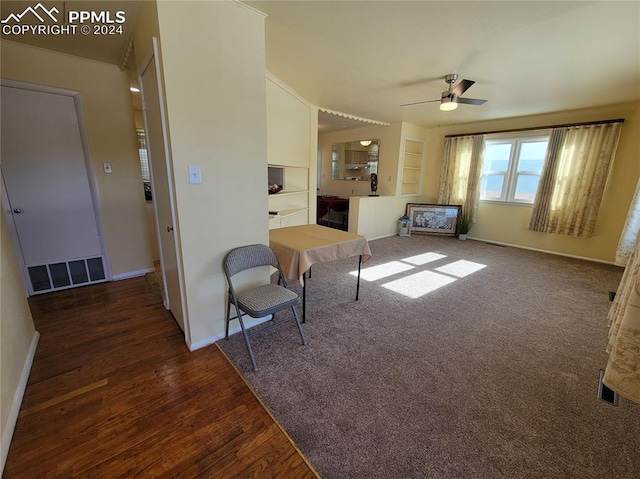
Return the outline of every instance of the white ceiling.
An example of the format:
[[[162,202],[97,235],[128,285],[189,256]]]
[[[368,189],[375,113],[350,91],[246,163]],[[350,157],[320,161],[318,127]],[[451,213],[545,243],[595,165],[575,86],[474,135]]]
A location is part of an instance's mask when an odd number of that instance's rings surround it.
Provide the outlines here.
[[[389,123],[403,121],[427,127],[588,108],[640,99],[640,1],[634,1],[476,1],[450,1],[245,1],[249,5],[266,13],[266,57],[267,69],[315,105],[353,115]],[[78,38],[44,36],[21,39],[37,46],[115,64],[121,62],[135,17],[137,1],[70,1],[41,2],[60,9],[127,10],[126,34],[109,38],[90,35]],[[482,106],[461,105],[454,112],[440,112],[437,102],[401,108],[400,104],[439,98],[445,88],[444,75],[454,73],[477,82],[463,96],[489,100]],[[1,5],[2,18],[37,1],[3,1]],[[324,131],[360,125],[340,117],[321,116],[338,120],[329,125],[323,120]]]
[[[333,110],[385,122],[405,121],[426,127],[579,109],[640,99],[640,2],[522,1],[419,1],[409,2],[387,1],[283,1],[246,1],[249,5],[266,13],[266,62],[270,71],[314,104]],[[489,100],[482,106],[461,105],[454,112],[440,112],[437,102],[401,108],[400,104],[439,98],[446,85],[444,75],[454,72],[476,82],[463,96]]]

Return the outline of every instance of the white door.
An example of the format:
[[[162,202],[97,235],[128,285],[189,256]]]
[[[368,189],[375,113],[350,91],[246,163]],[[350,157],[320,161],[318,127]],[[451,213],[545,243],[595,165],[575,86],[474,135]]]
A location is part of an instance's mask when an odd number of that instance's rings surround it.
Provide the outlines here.
[[[153,198],[160,251],[161,269],[163,280],[163,298],[165,307],[170,310],[180,327],[185,330],[182,307],[179,264],[177,255],[174,225],[173,197],[172,178],[165,148],[164,113],[161,107],[160,93],[162,87],[157,73],[158,69],[156,61],[157,55],[157,50],[140,76],[147,141],[147,145],[150,167]]]
[[[23,263],[31,294],[72,287],[107,280],[105,272],[103,254],[87,173],[74,99],[70,96],[3,86],[1,98],[1,136],[2,176],[22,255]]]

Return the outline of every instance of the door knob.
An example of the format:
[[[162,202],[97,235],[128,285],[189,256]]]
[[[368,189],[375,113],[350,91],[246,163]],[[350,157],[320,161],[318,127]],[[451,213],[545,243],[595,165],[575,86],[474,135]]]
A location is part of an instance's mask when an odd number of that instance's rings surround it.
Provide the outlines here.
[[[14,208],[13,211],[15,214],[19,214],[22,213],[23,210],[19,208]]]
[[[167,226],[167,232],[171,232],[173,231],[173,227],[169,226]]]

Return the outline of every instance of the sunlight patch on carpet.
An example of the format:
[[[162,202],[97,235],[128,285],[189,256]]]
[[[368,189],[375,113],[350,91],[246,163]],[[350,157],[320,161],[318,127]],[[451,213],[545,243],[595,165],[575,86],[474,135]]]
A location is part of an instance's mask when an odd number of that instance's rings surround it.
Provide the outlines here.
[[[384,264],[368,268],[362,269],[361,274],[361,279],[368,281],[374,281],[412,269],[414,269],[414,267],[398,261],[392,261]],[[348,274],[357,277],[358,273],[357,271],[353,271]]]
[[[435,268],[435,270],[444,273],[461,278],[465,277],[478,271],[486,267],[486,265],[469,261],[463,260],[459,260],[441,267]]]
[[[428,252],[418,255],[417,255],[402,259],[401,261],[407,262],[418,266],[426,264],[447,257],[444,255],[432,252]]]
[[[416,299],[437,289],[458,280],[454,278],[430,271],[423,271],[385,284],[384,283],[383,287],[413,299]]]

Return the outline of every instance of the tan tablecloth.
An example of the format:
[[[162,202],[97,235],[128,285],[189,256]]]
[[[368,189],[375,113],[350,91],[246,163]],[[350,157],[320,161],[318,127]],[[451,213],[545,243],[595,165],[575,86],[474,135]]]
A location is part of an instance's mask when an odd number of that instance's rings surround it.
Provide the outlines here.
[[[303,225],[270,230],[270,246],[276,254],[287,279],[299,279],[302,283],[302,276],[314,263],[326,262],[361,255],[363,262],[368,260],[371,256],[369,245],[364,236],[318,225]]]

